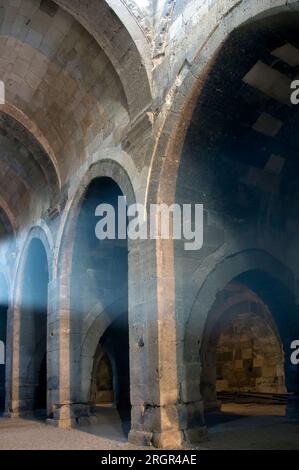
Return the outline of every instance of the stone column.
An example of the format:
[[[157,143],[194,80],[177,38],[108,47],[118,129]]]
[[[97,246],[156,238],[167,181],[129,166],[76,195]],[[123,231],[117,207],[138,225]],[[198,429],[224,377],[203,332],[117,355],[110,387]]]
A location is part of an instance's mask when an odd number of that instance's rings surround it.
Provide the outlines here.
[[[19,412],[19,402],[18,398],[19,384],[19,363],[18,359],[19,345],[19,309],[13,306],[8,309],[7,316],[7,330],[6,353],[6,365],[5,388],[6,392],[5,405],[5,416],[9,417],[18,416]]]
[[[209,362],[206,366],[206,376],[201,378],[201,383],[197,385],[200,387],[204,404],[205,411],[219,411],[221,407],[221,402],[217,401],[216,382],[216,372],[214,364],[213,362],[209,368]]]
[[[132,421],[129,437],[130,442],[141,445],[153,445],[164,448],[180,446],[183,439],[182,423],[184,419],[184,411],[179,404],[179,389],[177,371],[177,339],[175,311],[175,286],[174,288],[172,241],[137,241],[129,248],[129,317],[130,339],[130,364],[131,386]]]
[[[69,277],[62,276],[50,282],[48,292],[49,305],[48,310],[48,349],[47,353],[48,381],[48,423],[64,428],[70,426],[72,422],[70,387],[70,310]]]
[[[84,404],[78,398],[80,394],[80,383],[78,359],[76,353],[80,338],[80,318],[76,319],[74,314],[70,316],[71,308],[71,276],[62,276],[50,282],[49,289],[48,337],[48,417],[47,423],[63,428],[67,428],[77,424],[93,422],[88,403]]]

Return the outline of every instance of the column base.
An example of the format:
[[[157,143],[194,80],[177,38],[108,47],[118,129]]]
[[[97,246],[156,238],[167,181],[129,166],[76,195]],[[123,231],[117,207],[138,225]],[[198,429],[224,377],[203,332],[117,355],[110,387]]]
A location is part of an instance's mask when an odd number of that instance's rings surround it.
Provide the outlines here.
[[[78,426],[85,426],[98,424],[98,419],[96,415],[92,413],[88,404],[76,403],[58,406],[60,405],[56,405],[52,413],[52,417],[47,419],[46,423],[50,425],[65,429]]]
[[[153,433],[153,437],[152,441],[154,446],[155,447],[163,449],[178,449],[182,448],[184,441],[184,436],[182,431],[178,430],[179,431],[175,431],[169,430],[171,431],[167,431],[157,432]]]
[[[198,401],[200,402],[172,404],[164,406],[138,406],[132,407],[132,428],[129,434],[129,442],[136,445],[143,446],[152,446],[163,449],[177,449],[202,442],[207,439],[207,429],[204,424],[204,418],[203,401]]]
[[[85,417],[72,418],[62,419],[56,419],[50,418],[46,419],[46,424],[60,428],[66,429],[78,426],[83,426],[94,425],[99,424],[98,419],[96,416],[87,416]]]
[[[206,441],[208,440],[208,430],[206,426],[197,426],[199,427],[191,428],[184,430],[184,441],[188,444],[196,445]]]
[[[21,414],[17,411],[7,411],[3,413],[3,417],[6,418],[13,419],[20,418],[21,416]]]
[[[71,419],[55,419],[49,418],[46,420],[46,424],[59,428],[64,429],[68,429],[75,426],[75,420]]]
[[[7,411],[3,413],[3,417],[6,418],[12,419],[21,418],[26,419],[35,418],[38,416],[35,410],[16,410],[14,411]]]
[[[131,430],[128,437],[129,442],[137,446],[152,446],[163,449],[179,449],[185,446],[199,444],[206,441],[208,438],[208,432],[206,426],[199,426],[199,427],[182,430],[174,431],[173,430],[160,432],[151,432],[136,430]]]
[[[157,448],[166,449],[176,449],[182,447],[183,439],[183,433],[180,431],[171,431],[155,432],[151,432],[136,430],[131,430],[128,437],[128,441],[132,444],[139,446],[153,446]]]
[[[128,442],[134,445],[139,446],[150,446],[152,445],[153,433],[144,431],[135,430],[131,429],[128,436]]]

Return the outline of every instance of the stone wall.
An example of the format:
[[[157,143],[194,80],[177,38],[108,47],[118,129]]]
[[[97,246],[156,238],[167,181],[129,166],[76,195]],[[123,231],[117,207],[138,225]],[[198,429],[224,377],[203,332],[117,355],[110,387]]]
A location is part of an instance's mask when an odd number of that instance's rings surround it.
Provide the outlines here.
[[[19,351],[21,347],[18,331],[22,302],[20,292],[28,246],[34,233],[46,247],[49,267],[48,306],[48,414],[57,426],[71,426],[80,417],[90,418],[89,403],[94,353],[109,324],[105,310],[112,301],[111,289],[102,296],[98,283],[105,290],[117,275],[117,263],[113,271],[97,251],[96,256],[84,249],[80,260],[76,228],[86,190],[96,177],[112,178],[130,202],[203,203],[205,212],[204,227],[204,247],[198,252],[185,252],[183,243],[161,240],[128,242],[128,308],[130,347],[130,388],[132,411],[130,441],[164,447],[181,445],[183,439],[199,440],[205,432],[200,384],[203,365],[201,355],[205,341],[209,315],[220,291],[242,273],[254,273],[244,283],[264,302],[275,319],[287,359],[290,341],[299,330],[296,322],[298,289],[298,252],[296,204],[297,184],[295,124],[296,112],[274,97],[256,81],[242,80],[261,60],[266,62],[267,74],[277,71],[291,79],[298,65],[287,64],[286,56],[273,55],[274,48],[296,39],[293,24],[284,13],[297,14],[299,2],[278,0],[207,0],[142,2],[109,0],[69,1],[8,0],[0,3],[0,76],[7,88],[6,104],[1,109],[0,204],[10,222],[5,241],[0,248],[0,266],[8,281],[10,306],[7,331],[6,410],[11,415],[18,412]],[[282,385],[282,372],[268,359],[262,371],[264,383],[254,384],[265,389],[267,380],[278,376],[277,391]],[[298,391],[292,370],[286,378],[287,391]],[[256,23],[256,15],[275,16],[268,35],[268,20]],[[252,23],[229,35],[248,20]],[[239,149],[235,137],[243,135]],[[75,284],[76,266],[81,274]],[[96,271],[87,263],[100,265]],[[245,128],[254,134],[242,134]]]
[[[251,313],[241,312],[231,319],[229,325],[227,325],[221,335],[218,343],[216,356],[217,377],[216,386],[217,392],[253,392],[274,394],[285,393],[284,378],[284,359],[279,341],[271,328],[262,317]]]

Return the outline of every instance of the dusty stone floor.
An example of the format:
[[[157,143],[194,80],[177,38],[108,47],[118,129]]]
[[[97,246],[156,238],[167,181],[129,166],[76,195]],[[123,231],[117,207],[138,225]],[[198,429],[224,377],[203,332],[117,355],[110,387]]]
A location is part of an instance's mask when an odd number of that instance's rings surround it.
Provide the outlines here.
[[[299,449],[299,422],[289,422],[285,417],[285,405],[240,404],[231,403],[222,405],[221,413],[211,413],[206,417],[209,433],[208,441],[201,445],[201,449],[260,449],[265,450],[270,449],[277,450],[281,449],[292,450]]]
[[[0,418],[0,449],[12,450],[16,449],[23,450],[109,450],[139,449],[136,446],[129,444],[117,413],[113,408],[103,408],[99,414],[99,424],[97,425],[76,428],[72,429],[61,429],[50,426],[41,421],[32,419],[24,419],[16,418],[12,419]]]
[[[208,440],[200,445],[200,449],[299,449],[299,423],[288,422],[284,416],[284,407],[278,406],[225,404],[222,409],[222,413],[211,413],[207,418],[209,433]],[[0,450],[14,450],[36,450],[40,449],[61,450],[67,449],[72,450],[133,450],[142,449],[128,443],[119,418],[115,410],[109,408],[99,411],[99,425],[84,427],[68,430],[58,429],[37,420],[13,419],[0,418]]]

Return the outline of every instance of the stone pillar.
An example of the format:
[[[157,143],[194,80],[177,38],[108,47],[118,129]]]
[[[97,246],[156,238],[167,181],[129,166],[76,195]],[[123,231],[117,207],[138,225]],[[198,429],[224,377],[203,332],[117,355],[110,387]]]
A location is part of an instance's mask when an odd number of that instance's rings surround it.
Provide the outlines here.
[[[206,438],[207,430],[204,424],[204,403],[200,391],[200,381],[202,368],[199,357],[184,357],[183,352],[180,355],[180,395],[181,427],[184,440],[192,444],[201,442],[202,440]],[[182,342],[182,347],[184,343]]]
[[[19,378],[18,369],[19,371],[18,363],[19,341],[19,320],[18,322],[19,314],[19,309],[13,306],[8,309],[7,316],[7,330],[6,353],[6,367],[5,388],[6,392],[5,405],[5,416],[8,417],[18,416],[19,412],[19,402],[18,398]]]
[[[177,346],[178,342],[175,306],[175,288],[173,246],[172,241],[163,241],[158,240],[136,242],[130,247],[129,264],[129,314],[130,336],[130,359],[132,422],[129,437],[130,442],[140,445],[152,445],[163,448],[180,446],[186,437],[185,430],[197,412],[195,404],[190,407],[180,402],[178,370],[183,364],[178,364],[178,355]]]
[[[80,391],[80,382],[78,362],[76,358],[76,350],[80,336],[80,319],[76,320],[75,315],[70,316],[71,308],[71,294],[70,290],[71,280],[71,276],[61,276],[49,283],[49,302],[48,325],[48,351],[47,355],[48,361],[48,423],[63,428],[67,428],[77,424],[94,422],[88,403],[84,404],[78,398]]]
[[[10,308],[8,314],[7,337],[6,378],[6,399],[5,414],[9,417],[32,414],[34,409],[35,396],[36,388],[38,384],[37,371],[33,366],[36,343],[35,345],[34,327],[39,328],[34,323],[34,303],[29,306],[26,303],[22,304],[22,298],[19,291],[16,296],[18,300],[12,308]],[[32,299],[37,298],[39,291],[31,292]],[[44,314],[46,319],[47,312],[45,310]]]
[[[211,351],[207,350],[204,360],[205,362],[205,366],[201,375],[201,379],[200,388],[204,405],[205,411],[211,411],[220,410],[222,404],[217,400],[216,381],[216,363],[215,350]],[[194,376],[194,372],[195,371],[191,370],[191,374]]]
[[[70,314],[69,304],[70,300],[69,287],[69,277],[60,277],[50,282],[48,292],[48,347],[47,356],[48,378],[48,423],[64,428],[69,427],[72,423],[72,416],[70,406],[71,401],[70,392]]]
[[[10,310],[8,325],[8,330],[7,345],[8,357],[6,373],[6,406],[5,415],[8,417],[15,417],[21,415],[33,414],[34,393],[36,384],[33,377],[28,376],[28,366],[30,363],[30,355],[26,349],[26,345],[24,339],[21,334],[21,329],[25,327],[21,325],[22,315],[27,313],[22,311],[21,306],[17,303]],[[28,330],[24,335],[28,341],[31,337],[32,331]]]

